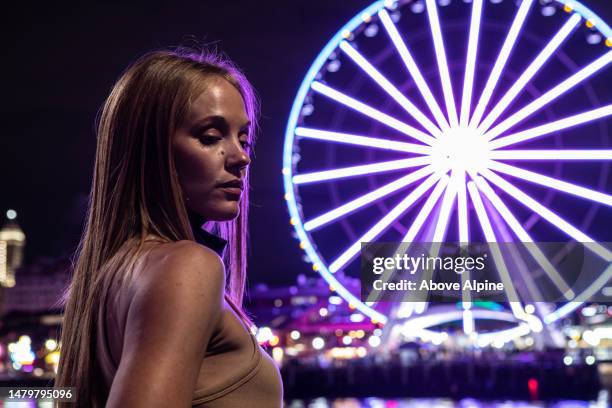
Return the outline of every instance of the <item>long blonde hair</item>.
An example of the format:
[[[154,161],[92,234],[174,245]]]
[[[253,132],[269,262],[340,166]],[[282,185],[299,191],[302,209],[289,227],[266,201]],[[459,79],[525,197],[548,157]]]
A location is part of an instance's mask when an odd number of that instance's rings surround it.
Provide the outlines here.
[[[258,115],[258,105],[253,88],[240,71],[226,59],[215,53],[180,49],[172,51],[157,51],[145,55],[132,64],[118,79],[104,105],[97,125],[97,150],[85,229],[75,255],[73,275],[62,300],[65,307],[60,341],[61,353],[55,387],[77,387],[77,406],[97,406],[102,403],[95,382],[95,333],[99,307],[114,279],[123,282],[142,253],[145,237],[154,235],[166,241],[194,240],[174,163],[171,138],[188,113],[192,101],[205,89],[207,76],[215,75],[223,77],[239,90],[244,100],[246,112],[252,124],[250,139],[253,143]],[[245,188],[238,217],[231,221],[213,223],[213,231],[229,242],[224,254],[227,277],[226,294],[236,307],[241,308],[245,285],[248,214],[248,188]]]

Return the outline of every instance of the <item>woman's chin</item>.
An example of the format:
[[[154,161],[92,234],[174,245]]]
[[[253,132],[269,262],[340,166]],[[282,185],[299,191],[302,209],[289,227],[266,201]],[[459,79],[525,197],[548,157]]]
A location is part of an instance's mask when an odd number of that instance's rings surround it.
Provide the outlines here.
[[[240,210],[237,201],[235,205],[231,205],[223,206],[223,208],[219,208],[211,212],[211,215],[207,218],[212,221],[230,221],[236,218],[240,214]]]

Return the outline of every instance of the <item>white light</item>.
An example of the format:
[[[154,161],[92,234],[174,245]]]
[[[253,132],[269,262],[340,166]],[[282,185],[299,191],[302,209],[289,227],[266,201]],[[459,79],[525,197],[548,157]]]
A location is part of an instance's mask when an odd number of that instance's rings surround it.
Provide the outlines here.
[[[598,33],[591,33],[587,35],[586,40],[588,44],[595,45],[600,43],[602,39],[601,35]]]
[[[518,150],[495,150],[489,153],[489,158],[495,160],[527,160],[531,161],[544,160],[561,160],[584,161],[597,160],[599,161],[612,160],[612,150],[605,149],[601,150],[573,150],[569,149],[557,150],[533,150],[522,149]],[[500,137],[499,141],[503,140]]]
[[[17,216],[17,214],[15,210],[9,209],[6,213],[6,217],[10,220],[12,220],[16,218]]]
[[[333,295],[329,297],[329,303],[335,305],[340,305],[342,302],[342,298],[338,296]]]
[[[342,338],[342,343],[345,345],[350,345],[352,342],[352,338],[350,336],[346,335]]]
[[[516,177],[554,189],[583,198],[598,202],[612,207],[612,195],[610,195],[593,190],[570,183],[559,180],[559,179],[546,176],[517,167],[493,161],[488,164],[490,169]]]
[[[322,317],[326,317],[328,314],[328,309],[326,308],[320,308],[319,311],[319,315]]]
[[[444,130],[448,129],[448,123],[434,97],[427,83],[421,73],[415,61],[404,42],[386,10],[379,11],[379,17],[388,34],[410,74],[411,78],[413,79],[440,127]],[[411,11],[421,13],[425,7],[423,3],[419,0],[411,5]]]
[[[293,330],[292,332],[291,330],[290,336],[292,340],[299,340],[300,336],[301,338],[301,333],[297,330]]]
[[[57,348],[57,344],[56,340],[52,339],[48,339],[45,343],[45,346],[48,351],[52,351],[56,349]]]
[[[458,120],[451,82],[442,35],[440,24],[438,16],[437,7],[434,0],[426,0],[429,22],[432,34],[440,78],[442,83],[443,92],[448,115],[450,119],[451,126],[458,125]]]
[[[402,159],[348,167],[296,175],[292,178],[293,184],[302,184],[332,180],[363,175],[368,175],[402,169],[406,169],[419,166],[423,166],[431,163],[431,158],[427,157],[419,157],[415,158]]]
[[[388,226],[412,206],[420,197],[424,195],[441,176],[438,174],[433,174],[417,187],[413,190],[398,204],[392,209],[363,235],[356,241],[335,260],[330,264],[329,268],[330,272],[335,273],[354,258],[361,251],[361,242],[370,242],[380,235]]]
[[[597,333],[591,330],[586,330],[582,335],[583,340],[588,344],[593,347],[595,347],[599,344],[601,339],[600,338],[597,334]]]
[[[358,323],[364,321],[365,317],[363,314],[359,313],[352,313],[349,318],[351,322],[356,323]]]
[[[465,75],[464,78],[463,92],[460,115],[460,126],[467,126],[469,123],[469,117],[470,113],[473,88],[474,73],[476,62],[478,41],[480,29],[480,23],[482,11],[483,0],[476,0],[473,5],[471,19],[468,44]]]
[[[425,7],[422,1],[415,1],[410,7],[412,12],[416,14],[418,14],[422,13],[425,9]]]
[[[570,356],[565,356],[563,359],[563,363],[568,366],[572,364],[573,362],[573,358]]]
[[[484,170],[482,173],[487,179],[512,196],[518,201],[542,217],[574,239],[579,242],[589,243],[586,247],[608,262],[612,260],[612,253],[606,248],[563,219],[559,216],[510,183],[488,170]]]
[[[304,223],[304,230],[311,231],[340,217],[356,210],[391,193],[409,185],[419,180],[432,173],[433,169],[429,166],[419,169],[377,189],[363,195],[359,197]]]
[[[586,365],[593,365],[595,362],[595,357],[591,355],[590,355],[585,358]]]
[[[320,350],[324,347],[325,343],[324,339],[320,337],[315,337],[312,341],[312,345],[314,349],[319,350]]]
[[[551,102],[607,65],[612,61],[612,51],[609,51],[585,67],[576,72],[565,80],[531,102],[507,118],[490,130],[487,134],[487,138],[492,139],[496,137],[520,122]]]
[[[525,305],[525,312],[529,314],[533,314],[535,312],[535,308],[533,304],[529,304]]]
[[[598,310],[594,307],[590,306],[586,306],[581,311],[583,316],[587,317],[591,317],[595,315],[597,311]]]
[[[529,10],[534,0],[524,0],[517,13],[495,63],[478,102],[475,110],[470,122],[470,127],[477,127],[481,120],[485,109],[490,99],[513,48],[521,28],[527,16]]]
[[[542,7],[541,12],[542,15],[546,17],[548,17],[554,15],[556,11],[556,8],[553,6],[547,5],[549,6],[546,6]]]
[[[257,333],[256,338],[259,343],[263,343],[267,342],[271,339],[272,339],[274,335],[272,331],[269,327],[262,327],[258,329]]]
[[[381,340],[379,336],[370,336],[368,340],[368,344],[372,347],[374,348],[378,347],[381,343]]]
[[[433,167],[439,170],[449,169],[454,170],[462,170],[477,172],[482,168],[487,166],[490,149],[486,140],[481,134],[474,130],[467,128],[452,128],[441,137],[432,147]]]
[[[304,138],[308,138],[330,142],[343,143],[367,147],[410,153],[425,154],[429,154],[431,150],[430,146],[425,146],[417,144],[396,141],[368,136],[357,135],[302,127],[295,128],[295,135]]]
[[[429,135],[405,123],[351,97],[318,81],[315,81],[310,85],[313,90],[361,113],[364,115],[376,120],[383,124],[419,141],[430,146],[436,139]]]
[[[408,113],[412,116],[425,128],[433,135],[438,136],[441,134],[440,130],[399,90],[347,41],[342,41],[339,46],[342,51],[346,54],[365,72],[381,87]]]
[[[490,128],[495,121],[506,109],[512,102],[520,92],[542,67],[564,41],[573,31],[579,23],[581,18],[578,14],[574,14],[566,23],[555,35],[504,95],[478,127],[483,132]]]

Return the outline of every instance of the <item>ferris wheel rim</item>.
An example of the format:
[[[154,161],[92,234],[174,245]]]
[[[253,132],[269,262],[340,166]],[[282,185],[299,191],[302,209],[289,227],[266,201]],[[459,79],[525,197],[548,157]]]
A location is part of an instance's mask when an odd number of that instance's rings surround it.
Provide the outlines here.
[[[298,122],[307,95],[329,57],[336,51],[346,38],[347,34],[352,32],[358,27],[364,23],[364,17],[371,16],[386,8],[388,2],[380,0],[365,8],[346,23],[327,43],[319,53],[311,65],[303,79],[293,103],[285,133],[285,143],[283,151],[283,180],[286,199],[291,219],[290,220],[308,257],[312,261],[314,270],[318,272],[328,283],[331,289],[340,295],[358,310],[376,322],[384,324],[389,320],[386,315],[372,308],[354,295],[341,284],[330,271],[327,263],[322,260],[315,246],[304,227],[300,209],[296,200],[296,186],[293,180],[293,169],[292,156]],[[577,0],[553,0],[557,3],[567,6],[571,6],[574,12],[584,18],[594,22],[597,29],[606,39],[612,37],[612,31],[608,25],[592,11]],[[585,301],[572,301],[544,316],[545,323],[551,323],[563,317],[580,306]],[[609,279],[612,275],[612,267],[608,267],[601,275]]]

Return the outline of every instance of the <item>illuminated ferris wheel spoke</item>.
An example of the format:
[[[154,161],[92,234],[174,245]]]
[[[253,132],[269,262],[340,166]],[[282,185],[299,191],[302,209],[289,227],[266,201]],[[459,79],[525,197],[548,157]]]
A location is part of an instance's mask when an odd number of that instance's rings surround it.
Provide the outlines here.
[[[607,194],[596,191],[554,178],[546,176],[517,167],[494,161],[490,161],[487,168],[500,172],[550,188],[563,192],[594,201],[610,206],[612,206],[612,196]]]
[[[542,67],[567,38],[577,27],[581,19],[580,15],[574,13],[570,18],[548,43],[544,48],[506,93],[478,127],[479,132],[486,132],[491,126],[513,101],[527,84]]]
[[[457,180],[460,174],[456,171],[453,170],[450,181],[446,188],[441,207],[434,234],[432,241],[435,243],[443,242],[445,237],[450,217],[451,210],[452,210],[457,193]]]
[[[487,132],[486,138],[489,140],[493,139],[531,115],[583,81],[612,62],[612,50],[608,52],[577,72],[566,79],[512,115]]]
[[[504,179],[491,171],[487,169],[483,169],[481,173],[485,178],[513,197],[519,202],[540,216],[578,242],[585,243],[590,243],[586,247],[602,258],[607,262],[612,261],[612,252],[603,246],[562,218]]]
[[[449,176],[445,174],[438,182],[417,215],[395,252],[395,254],[403,255],[408,251],[433,208],[444,191],[449,181]],[[381,279],[386,282],[391,276],[394,270],[392,269],[386,269],[381,276]],[[404,309],[402,313],[403,317],[406,318],[412,314],[413,306],[408,309]],[[379,298],[375,292],[371,292],[368,298],[368,301],[377,301]],[[404,298],[402,301],[409,301],[411,305],[414,302],[409,299],[407,300]]]
[[[457,190],[457,195],[458,209],[459,239],[460,243],[465,244],[469,243],[468,213],[467,206],[466,173],[464,170],[458,170],[459,173],[456,186]],[[463,317],[463,325],[464,333],[468,335],[475,331],[475,327],[473,315],[470,310],[472,305],[470,290],[462,289],[462,306],[464,310]],[[465,288],[465,282],[469,280],[470,273],[467,270],[461,274],[461,287]]]
[[[429,157],[418,157],[414,158],[402,159],[356,166],[328,170],[297,175],[292,178],[294,184],[302,184],[325,181],[335,180],[343,178],[353,177],[363,175],[368,175],[415,167],[427,165],[433,160]]]
[[[470,27],[467,52],[466,64],[464,80],[460,116],[460,126],[464,127],[468,126],[470,113],[475,68],[478,46],[479,34],[481,22],[481,17],[483,5],[483,0],[474,0],[473,2]]]
[[[484,113],[485,108],[489,102],[493,92],[501,75],[502,71],[506,64],[521,29],[534,0],[524,0],[521,4],[496,60],[496,61],[472,116],[470,123],[470,128],[476,128],[480,122]]]
[[[554,133],[569,128],[583,124],[612,115],[612,104],[577,114],[551,122],[529,129],[492,140],[498,134],[491,131],[486,133],[485,136],[490,141],[488,146],[492,149],[496,149]]]
[[[433,166],[426,166],[368,193],[357,198],[326,213],[304,223],[304,229],[307,231],[312,231],[328,223],[352,212],[368,204],[378,200],[423,178],[434,172]]]
[[[439,128],[430,120],[401,92],[364,57],[352,46],[346,41],[340,42],[340,49],[346,54],[365,72],[381,87],[407,112],[422,126],[435,136],[439,138],[442,134]]]
[[[324,84],[320,82],[315,81],[311,84],[311,88],[317,92],[356,111],[398,131],[417,140],[428,145],[432,145],[436,140],[435,138],[401,121],[375,109]]]
[[[416,144],[396,141],[368,136],[357,135],[302,127],[295,128],[295,134],[300,137],[331,142],[341,143],[387,150],[419,154],[430,154],[432,147]]]
[[[612,150],[525,150],[500,150],[489,152],[489,158],[493,160],[513,160],[546,161],[551,160],[574,161],[605,161],[612,160]]]
[[[433,39],[437,62],[444,95],[445,103],[451,127],[458,126],[458,120],[451,82],[442,35],[436,4],[435,0],[426,0],[427,12]]]
[[[437,257],[446,234],[451,212],[457,193],[457,184],[458,172],[454,170],[451,174],[449,183],[446,186],[439,213],[429,253],[430,257]],[[419,302],[419,306],[415,308],[415,313],[422,314],[427,309],[429,302]],[[428,269],[423,272],[421,279],[426,281],[431,279],[433,274],[433,269]]]
[[[428,177],[425,181],[418,186],[361,237],[354,243],[333,262],[329,266],[330,272],[334,273],[351,261],[360,252],[361,246],[361,242],[369,242],[373,240],[383,232],[399,217],[406,211],[422,196],[428,191],[435,182],[444,175],[439,173],[434,173]]]
[[[504,287],[512,311],[515,316],[520,319],[524,319],[526,314],[523,308],[511,279],[506,265],[498,245],[489,245],[490,251]],[[474,182],[470,181],[467,186],[470,196],[475,208],[477,216],[486,239],[489,244],[493,243],[497,243],[497,241],[479,193]]]
[[[395,25],[392,21],[387,11],[383,8],[378,15],[387,33],[394,45],[416,85],[437,122],[439,127],[444,131],[449,130],[449,125],[431,91],[427,83],[423,77],[415,61],[401,37]]]
[[[458,210],[459,238],[460,243],[469,243],[469,236],[468,213],[467,206],[466,183],[466,172],[462,170],[459,170],[458,178],[456,188],[457,188]]]
[[[445,174],[440,180],[428,198],[411,225],[402,240],[402,242],[407,243],[413,242],[420,231],[423,225],[429,216],[435,205],[446,188],[450,178]]]
[[[419,211],[417,216],[409,228],[398,249],[399,253],[404,253],[408,250],[438,201],[444,191],[449,183],[450,177],[445,174],[438,182],[436,186]],[[417,307],[411,306],[409,310],[407,309],[403,311],[402,317],[405,318],[409,317],[413,311],[419,311],[420,314],[424,309],[424,302],[417,302],[419,306]],[[411,301],[411,305],[415,303],[414,301]]]
[[[482,177],[478,176],[475,179],[478,189],[484,193],[487,198],[493,205],[502,218],[510,227],[519,239],[525,246],[532,256],[567,300],[571,300],[575,297],[575,293],[567,284],[563,278],[556,269],[542,252],[534,241],[514,215],[490,186]]]

